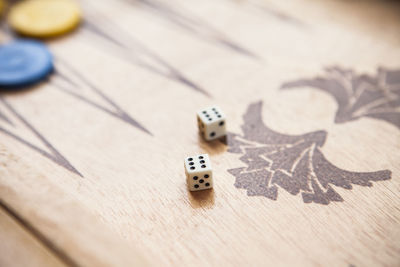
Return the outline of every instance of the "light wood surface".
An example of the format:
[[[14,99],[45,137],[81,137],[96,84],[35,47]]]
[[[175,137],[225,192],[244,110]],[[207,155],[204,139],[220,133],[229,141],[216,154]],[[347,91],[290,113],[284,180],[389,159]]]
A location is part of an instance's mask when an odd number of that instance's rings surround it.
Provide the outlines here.
[[[0,227],[6,234],[1,237],[8,245],[1,245],[0,263],[12,266],[12,255],[26,265],[114,266],[400,266],[400,128],[396,86],[400,85],[400,6],[396,1],[329,1],[307,0],[279,1],[236,1],[86,0],[80,2],[86,18],[80,29],[64,38],[46,41],[55,57],[56,71],[49,80],[31,89],[16,93],[2,92],[0,99]],[[191,193],[187,190],[183,164],[184,156],[209,153],[214,173],[214,190]],[[214,104],[220,106],[226,115],[229,136],[225,142],[204,142],[197,133],[196,110]],[[384,89],[383,101],[394,100],[385,106],[359,98],[359,91],[344,100],[329,88],[358,86],[357,82],[372,86],[371,79]],[[0,40],[5,41],[17,38],[4,26]],[[278,156],[262,152],[271,148],[289,152]],[[285,169],[284,165],[297,156],[296,169]],[[350,71],[356,77],[353,84],[347,80]],[[284,174],[293,180],[279,180]],[[32,262],[24,262],[24,257],[33,258]],[[307,167],[301,167],[303,160],[307,160]],[[305,184],[295,178],[306,178]]]
[[[27,231],[25,227],[21,225],[14,219],[10,215],[10,214],[2,209],[0,212],[0,231],[2,239],[0,246],[1,255],[0,260],[0,266],[67,266],[56,257],[38,240],[33,237],[31,232]]]

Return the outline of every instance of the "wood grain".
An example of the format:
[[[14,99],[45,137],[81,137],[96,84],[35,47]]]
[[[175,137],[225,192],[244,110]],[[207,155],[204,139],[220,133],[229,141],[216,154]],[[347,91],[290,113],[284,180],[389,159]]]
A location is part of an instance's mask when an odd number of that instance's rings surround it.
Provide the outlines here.
[[[46,41],[55,56],[56,71],[49,80],[31,89],[15,93],[3,92],[0,97],[0,201],[26,223],[29,236],[37,236],[48,253],[63,264],[82,266],[222,266],[351,266],[398,266],[400,262],[400,131],[396,124],[383,119],[363,116],[341,122],[335,121],[338,104],[330,93],[307,86],[286,90],[281,89],[282,85],[294,80],[327,76],[326,67],[335,66],[352,71],[354,75],[376,77],[380,67],[394,71],[400,69],[400,5],[393,1],[322,1],[314,0],[276,1],[154,1],[87,1],[81,1],[86,19],[79,30],[64,38]],[[217,104],[225,111],[229,133],[254,146],[256,141],[246,136],[246,113],[253,103],[262,103],[261,119],[268,129],[285,136],[300,136],[311,133],[325,139],[319,143],[313,139],[307,153],[319,151],[332,166],[349,173],[383,173],[386,177],[365,182],[353,179],[350,186],[338,183],[333,172],[323,174],[333,181],[329,186],[342,198],[328,203],[307,202],[300,193],[275,183],[277,194],[275,198],[254,194],[238,184],[237,177],[228,170],[247,167],[243,152],[232,153],[232,139],[207,143],[198,136],[195,112],[202,107]],[[183,163],[184,156],[208,152],[214,169],[214,190],[189,193],[186,187]],[[7,228],[11,219],[2,213],[0,221]],[[32,242],[26,244],[26,251],[38,251]],[[18,239],[9,233],[5,239],[18,244]],[[392,81],[385,79],[385,88],[392,91]],[[2,40],[15,38],[3,32]],[[25,255],[22,251],[11,251],[16,255]],[[34,252],[39,260],[43,252]],[[394,113],[399,109],[389,106]]]
[[[3,266],[66,266],[57,258],[39,241],[26,230],[23,225],[21,225],[15,220],[13,220],[7,212],[2,209],[0,211],[0,232],[2,237],[2,241],[0,245],[0,265]]]

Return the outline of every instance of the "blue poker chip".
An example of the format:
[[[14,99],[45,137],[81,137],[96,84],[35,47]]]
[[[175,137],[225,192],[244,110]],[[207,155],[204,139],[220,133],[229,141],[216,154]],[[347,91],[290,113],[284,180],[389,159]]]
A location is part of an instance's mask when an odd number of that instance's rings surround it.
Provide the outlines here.
[[[53,59],[51,54],[45,45],[39,41],[29,40],[20,40],[0,46],[0,87],[20,87],[34,84],[46,78],[53,70]]]

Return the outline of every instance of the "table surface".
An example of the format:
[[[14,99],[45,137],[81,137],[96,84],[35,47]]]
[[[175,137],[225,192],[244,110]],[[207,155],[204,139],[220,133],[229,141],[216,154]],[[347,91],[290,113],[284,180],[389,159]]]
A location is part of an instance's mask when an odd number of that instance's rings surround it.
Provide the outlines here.
[[[245,0],[194,1],[174,0],[85,0],[80,2],[84,11],[84,21],[78,30],[64,37],[46,41],[54,55],[56,72],[46,81],[25,91],[0,93],[0,237],[0,266],[266,266],[400,266],[400,3],[395,1],[338,1],[308,0],[277,1]],[[210,154],[214,175],[214,189],[192,193],[187,190],[183,166],[184,157],[202,153]],[[225,140],[206,142],[198,136],[195,113],[197,109],[216,104],[226,112],[229,134]],[[5,42],[17,37],[3,24],[0,41]]]

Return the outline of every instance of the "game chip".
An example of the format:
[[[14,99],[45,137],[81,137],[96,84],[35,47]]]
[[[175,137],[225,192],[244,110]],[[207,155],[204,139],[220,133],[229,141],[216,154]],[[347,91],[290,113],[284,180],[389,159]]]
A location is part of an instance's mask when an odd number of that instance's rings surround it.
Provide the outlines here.
[[[13,29],[23,35],[40,38],[54,37],[69,32],[77,27],[81,18],[81,12],[77,3],[71,0],[27,0],[18,3],[11,8],[8,18],[9,23]]]
[[[19,87],[32,84],[41,81],[51,73],[53,69],[53,63],[52,56],[44,44],[40,42],[32,40],[20,40],[0,46],[0,87],[6,88],[9,87]]]

